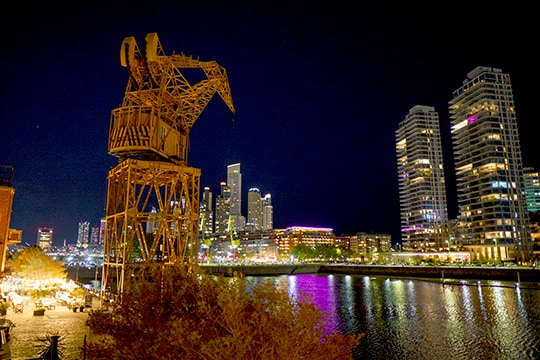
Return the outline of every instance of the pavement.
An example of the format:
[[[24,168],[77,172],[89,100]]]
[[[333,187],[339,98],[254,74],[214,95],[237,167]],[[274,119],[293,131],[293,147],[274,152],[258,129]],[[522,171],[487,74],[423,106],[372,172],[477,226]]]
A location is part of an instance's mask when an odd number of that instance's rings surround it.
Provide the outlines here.
[[[14,326],[10,331],[10,339],[9,346],[11,354],[11,358],[4,351],[3,355],[0,351],[0,360],[28,360],[37,358],[39,355],[39,350],[43,348],[40,339],[45,339],[49,336],[56,335],[60,335],[59,348],[62,354],[61,358],[64,360],[79,360],[84,358],[80,349],[88,336],[89,330],[85,322],[93,308],[86,308],[84,312],[74,312],[66,306],[62,305],[57,305],[53,310],[46,309],[44,316],[33,316],[34,305],[30,303],[26,303],[22,313],[15,313],[12,308],[8,309],[6,316],[0,316],[0,319],[4,318],[13,322]]]

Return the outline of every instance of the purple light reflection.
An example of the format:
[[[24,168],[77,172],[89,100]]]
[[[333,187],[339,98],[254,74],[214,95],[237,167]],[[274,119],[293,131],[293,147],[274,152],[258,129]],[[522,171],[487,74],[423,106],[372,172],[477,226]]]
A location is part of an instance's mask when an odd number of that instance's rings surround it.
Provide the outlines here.
[[[290,297],[298,300],[302,300],[302,294],[311,298],[314,304],[328,314],[328,320],[325,327],[325,331],[327,334],[334,330],[339,330],[338,304],[336,302],[338,295],[335,293],[336,289],[336,277],[325,275],[321,276],[314,274],[299,274],[297,275],[290,275],[287,277],[288,281],[288,292]],[[321,289],[327,289],[327,291],[321,291]]]

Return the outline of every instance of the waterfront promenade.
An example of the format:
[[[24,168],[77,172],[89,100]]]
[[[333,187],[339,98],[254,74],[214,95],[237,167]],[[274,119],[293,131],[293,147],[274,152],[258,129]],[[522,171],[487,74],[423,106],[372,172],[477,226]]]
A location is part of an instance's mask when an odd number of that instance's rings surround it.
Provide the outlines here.
[[[88,329],[85,324],[88,314],[89,309],[85,312],[74,312],[66,306],[61,305],[57,305],[54,310],[46,310],[44,316],[33,316],[33,303],[27,303],[22,313],[15,313],[13,309],[9,309],[6,315],[1,317],[11,320],[16,326],[10,331],[10,345],[12,360],[26,360],[38,358],[40,347],[36,347],[41,343],[37,339],[42,339],[47,336],[60,335],[60,339],[59,344],[63,354],[62,359],[69,360],[77,360],[82,359],[80,349],[84,344],[85,336],[88,336]]]

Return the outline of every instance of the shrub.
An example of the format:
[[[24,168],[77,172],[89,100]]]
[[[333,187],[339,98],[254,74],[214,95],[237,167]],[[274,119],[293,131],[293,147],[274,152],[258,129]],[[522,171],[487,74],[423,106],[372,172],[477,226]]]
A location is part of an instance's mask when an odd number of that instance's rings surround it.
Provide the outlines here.
[[[187,360],[214,359],[247,359],[251,360],[264,359],[288,360],[307,359],[313,360],[352,359],[352,349],[359,345],[362,334],[341,334],[336,330],[326,333],[325,326],[328,316],[308,298],[298,301],[291,300],[287,291],[277,289],[268,281],[252,283],[238,274],[230,278],[206,275],[198,268],[189,269],[183,266],[172,266],[160,267],[156,265],[134,274],[134,279],[125,285],[123,294],[112,305],[111,309],[91,312],[87,321],[93,335],[85,346],[86,359],[118,359],[135,358],[160,359],[183,359]]]

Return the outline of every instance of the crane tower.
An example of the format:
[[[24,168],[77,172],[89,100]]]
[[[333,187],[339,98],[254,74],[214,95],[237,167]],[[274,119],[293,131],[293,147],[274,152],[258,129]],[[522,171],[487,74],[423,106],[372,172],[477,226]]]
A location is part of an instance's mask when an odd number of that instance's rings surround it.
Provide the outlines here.
[[[126,37],[122,42],[120,54],[120,64],[128,70],[128,81],[122,105],[111,112],[108,146],[109,153],[119,159],[118,165],[108,172],[108,181],[104,246],[104,259],[102,273],[102,291],[110,289],[122,294],[128,269],[133,265],[143,266],[150,263],[159,262],[166,265],[197,263],[200,186],[200,169],[188,166],[189,135],[191,128],[216,92],[234,114],[234,109],[226,70],[214,61],[204,62],[182,54],[166,55],[156,33],[146,34],[144,54],[139,48],[134,37]],[[198,69],[204,73],[203,80],[192,85],[184,75],[187,69]],[[153,206],[157,211],[151,212]]]

